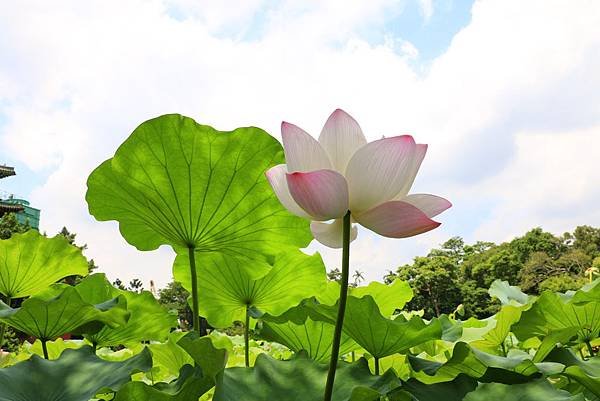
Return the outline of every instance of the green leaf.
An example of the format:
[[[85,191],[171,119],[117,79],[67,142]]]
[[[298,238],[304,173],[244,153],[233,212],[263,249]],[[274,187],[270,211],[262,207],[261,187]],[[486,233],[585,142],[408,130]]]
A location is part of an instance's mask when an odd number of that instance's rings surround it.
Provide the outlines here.
[[[82,340],[64,340],[61,338],[57,338],[56,340],[47,342],[46,345],[50,361],[51,360],[59,358],[63,351],[67,349],[77,349],[83,347],[86,343]],[[26,350],[39,356],[43,356],[43,350],[41,340],[37,340]]]
[[[228,351],[232,346],[231,342],[224,337],[205,336],[201,337],[195,332],[190,332],[179,340],[177,344],[189,354],[197,365],[201,368],[204,376],[215,380],[216,376],[223,371],[227,363]]]
[[[571,350],[564,348],[557,348],[552,351],[545,360],[560,363],[567,366],[562,374],[573,380],[578,382],[597,397],[600,398],[600,357],[594,357],[584,361],[576,357]]]
[[[490,352],[497,353],[498,351],[498,347],[502,345],[510,332],[511,326],[519,320],[521,316],[521,308],[510,305],[504,305],[500,311],[493,318],[495,325],[492,329],[486,332],[481,339],[470,343],[474,347]]]
[[[454,380],[460,374],[464,374],[484,382],[498,382],[510,384],[523,383],[539,377],[543,374],[555,374],[561,372],[564,366],[556,363],[533,363],[529,354],[515,350],[509,353],[509,357],[503,357],[486,353],[471,347],[464,343],[460,342],[455,345],[451,357],[444,363],[424,359],[408,355],[409,361],[413,371],[413,377],[424,383],[429,384]]]
[[[48,238],[41,235],[34,229],[22,234],[13,234],[10,239],[0,241],[0,293],[10,298],[21,298],[33,295],[45,289],[52,284],[67,276],[74,275],[84,276],[88,274],[88,263],[79,248],[69,244],[65,237],[58,235],[53,238]]]
[[[200,315],[204,316],[213,327],[222,328],[230,326],[234,321],[245,321],[246,308],[253,307],[275,315],[282,313],[302,300],[318,293],[326,283],[325,267],[319,254],[307,255],[298,250],[281,253],[275,259],[274,264],[261,278],[255,278],[257,262],[224,254],[210,253],[202,254],[202,262],[197,266],[199,291],[202,295],[202,301],[200,305]],[[174,277],[187,288],[191,288],[191,278],[186,256],[177,256],[174,268]]]
[[[100,330],[104,324],[113,327],[126,324],[129,314],[126,310],[126,301],[123,295],[98,305],[93,305],[84,301],[74,287],[55,285],[51,290],[25,300],[19,308],[11,308],[0,301],[0,320],[19,330],[43,340],[50,340],[66,333],[74,333],[81,334]],[[50,297],[58,287],[63,290],[58,295]]]
[[[391,284],[385,284],[377,282],[372,282],[368,285],[359,287],[349,288],[349,294],[357,298],[361,298],[368,295],[372,297],[379,308],[383,316],[390,317],[395,311],[404,307],[407,302],[411,300],[413,296],[413,292],[408,282],[396,279]],[[336,303],[339,297],[340,287],[339,283],[332,281],[328,281],[326,287],[321,293],[317,295],[317,299],[321,304],[332,305]]]
[[[513,325],[512,330],[518,339],[522,341],[535,336],[542,338],[553,332],[572,328],[576,328],[577,335],[580,342],[592,340],[598,337],[600,330],[600,302],[587,302],[579,304],[575,304],[571,301],[563,298],[556,292],[544,291],[529,310],[523,312],[521,318],[517,323]]]
[[[151,365],[151,356],[147,350],[123,362],[107,362],[97,357],[88,345],[76,350],[66,349],[58,360],[44,360],[35,354],[28,360],[7,368],[0,369],[0,401],[87,401],[97,393],[104,389],[118,390],[122,384],[129,381],[132,373],[149,369]]]
[[[303,352],[290,361],[278,361],[265,354],[259,355],[253,368],[228,368],[219,376],[213,400],[218,401],[271,401],[275,400],[296,401],[322,401],[328,368],[327,364],[321,364],[311,360]],[[382,376],[372,376],[366,360],[362,359],[355,363],[339,362],[334,383],[333,396],[333,401],[374,401],[386,394],[397,381],[391,371]]]
[[[408,322],[401,314],[393,321],[382,316],[377,305],[372,297],[368,295],[360,299],[353,296],[348,297],[343,327],[344,332],[348,335],[374,357],[381,358],[396,353],[405,352],[410,348],[434,339],[440,339],[442,335],[442,325],[438,319],[434,319],[427,325],[419,316],[413,316]],[[332,306],[324,305],[310,305],[314,313],[310,313],[312,318],[326,321],[334,325],[337,316],[338,304]]]
[[[537,401],[586,401],[582,394],[573,395],[568,392],[556,389],[546,380],[543,379],[527,383],[510,385],[495,383],[490,383],[480,384],[476,390],[468,394],[463,401],[479,401],[502,400]]]
[[[100,347],[135,344],[141,341],[165,341],[172,327],[178,326],[177,317],[165,309],[149,291],[143,291],[139,293],[117,289],[107,280],[104,274],[93,274],[85,279],[75,287],[84,300],[91,303],[100,303],[116,297],[121,296],[125,298],[130,317],[126,324],[118,327],[104,327],[98,332],[85,336],[89,341],[96,344]]]
[[[290,309],[280,316],[274,316],[267,314],[261,315],[262,327],[260,333],[261,337],[269,341],[274,341],[284,345],[295,352],[305,351],[309,358],[321,362],[326,362],[330,360],[333,338],[334,326],[328,322],[313,320],[310,316],[310,310],[302,304],[298,306]],[[349,337],[343,332],[340,347],[340,355],[344,355],[360,347]]]
[[[491,285],[488,291],[489,295],[493,298],[496,298],[504,305],[522,306],[530,302],[530,297],[526,294],[521,291],[519,287],[515,286],[511,286],[507,281],[496,279]]]
[[[152,353],[153,365],[153,370],[158,370],[161,378],[165,377],[171,379],[176,377],[183,366],[187,364],[191,365],[193,364],[193,360],[189,354],[176,343],[187,333],[181,332],[174,332],[169,335],[168,341],[161,343],[155,343],[148,345],[148,347]]]
[[[312,238],[308,229],[309,222],[288,213],[278,201],[263,173],[270,167],[284,162],[283,151],[279,142],[264,131],[256,127],[239,128],[230,132],[221,132],[181,115],[171,114],[149,120],[141,124],[119,148],[113,157],[100,165],[89,177],[86,197],[91,215],[100,221],[118,220],[121,233],[128,242],[140,250],[153,250],[164,244],[177,248],[193,248],[200,252],[214,252],[263,258],[265,254],[271,255],[289,247],[305,247]]]
[[[201,368],[194,368],[189,365],[184,365],[181,370],[178,378],[174,381],[170,383],[158,383],[152,386],[141,382],[130,382],[125,384],[116,394],[114,401],[189,401],[196,400],[214,386],[214,379],[203,376]]]

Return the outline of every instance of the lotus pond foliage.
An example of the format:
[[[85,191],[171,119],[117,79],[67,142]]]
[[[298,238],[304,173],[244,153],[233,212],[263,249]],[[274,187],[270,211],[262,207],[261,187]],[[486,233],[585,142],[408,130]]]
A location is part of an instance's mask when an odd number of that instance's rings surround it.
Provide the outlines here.
[[[542,250],[526,248],[530,242],[519,242],[511,261],[527,267],[521,282],[515,275],[490,281],[475,270],[475,260],[495,247],[485,245],[465,255],[466,245],[442,247],[430,262],[416,260],[405,276],[402,269],[387,276],[385,282],[349,288],[350,243],[357,238],[356,223],[379,234],[399,238],[420,234],[440,225],[431,219],[451,205],[438,195],[408,195],[427,148],[406,135],[367,143],[357,121],[339,109],[329,117],[318,140],[292,124],[283,123],[283,146],[265,131],[251,126],[224,133],[180,115],[165,115],[142,123],[110,158],[90,173],[86,198],[90,212],[98,221],[117,221],[124,240],[141,251],[151,251],[165,244],[174,250],[173,265],[164,268],[179,283],[164,291],[167,307],[150,292],[117,288],[101,273],[93,273],[81,249],[64,236],[48,237],[33,230],[18,230],[0,241],[0,401],[142,401],[289,401],[436,401],[443,400],[600,401],[600,280],[591,269],[580,275],[572,290],[548,287],[528,273],[540,267]],[[464,314],[464,309],[428,303],[424,291],[428,283],[439,292],[460,281],[458,276],[480,281],[474,288],[488,287],[478,295],[493,302],[494,310]],[[338,281],[329,280],[321,255],[302,252],[313,238],[340,251],[342,271]],[[563,275],[573,240],[565,248],[547,243],[548,268]],[[28,338],[16,350],[6,351],[9,328]],[[600,252],[593,239],[577,243],[586,253]],[[485,258],[502,263],[504,248]],[[226,335],[233,324],[242,328],[240,335]],[[181,294],[189,294],[188,306],[181,306]],[[524,294],[516,283],[531,285]],[[448,271],[446,275],[426,272]]]

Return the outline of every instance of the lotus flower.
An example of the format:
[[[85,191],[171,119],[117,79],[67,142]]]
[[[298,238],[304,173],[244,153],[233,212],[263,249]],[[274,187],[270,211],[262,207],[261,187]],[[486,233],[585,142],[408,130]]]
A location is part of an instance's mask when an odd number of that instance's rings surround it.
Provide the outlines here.
[[[293,214],[312,220],[311,230],[316,240],[329,247],[342,248],[342,217],[350,210],[353,221],[385,237],[398,238],[411,237],[431,230],[442,224],[431,219],[451,206],[450,202],[438,196],[426,194],[408,194],[427,150],[427,144],[416,144],[412,136],[406,135],[385,138],[368,143],[358,123],[343,110],[337,109],[328,118],[317,141],[302,129],[284,121],[281,127],[286,164],[277,165],[266,172],[267,177],[281,203]],[[354,240],[357,235],[357,228],[353,223],[349,239]]]

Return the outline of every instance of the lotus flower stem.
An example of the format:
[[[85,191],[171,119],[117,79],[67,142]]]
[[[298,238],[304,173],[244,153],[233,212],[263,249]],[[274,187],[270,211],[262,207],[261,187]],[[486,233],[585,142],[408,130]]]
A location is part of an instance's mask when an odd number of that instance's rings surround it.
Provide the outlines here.
[[[340,286],[340,291],[338,311],[334,333],[330,363],[324,395],[324,401],[331,401],[333,393],[333,388],[336,370],[339,357],[339,350],[347,298],[349,273],[350,240],[351,218],[351,214],[349,210],[343,218],[343,224],[342,235],[343,241],[342,264],[342,274]]]
[[[6,323],[0,323],[0,351],[2,346],[3,345],[6,327]],[[11,301],[12,301],[10,296],[7,296],[6,301],[6,305],[10,307],[11,307]]]
[[[589,353],[590,355],[590,357],[594,357],[594,351],[589,340],[586,340],[585,342]]]
[[[245,356],[245,365],[246,367],[250,367],[249,358],[249,323],[250,319],[249,310],[249,305],[246,305],[245,321],[244,330],[244,334]]]
[[[374,363],[375,371],[375,375],[379,375],[380,373],[379,359],[378,357],[374,357]]]
[[[198,297],[197,276],[195,258],[195,250],[193,247],[189,247],[188,249],[190,269],[192,286],[192,302],[193,324],[193,330],[202,335],[200,332],[199,307],[198,306]]]
[[[47,346],[47,340],[45,339],[40,339],[41,341],[42,348],[44,357],[47,361],[49,358]]]

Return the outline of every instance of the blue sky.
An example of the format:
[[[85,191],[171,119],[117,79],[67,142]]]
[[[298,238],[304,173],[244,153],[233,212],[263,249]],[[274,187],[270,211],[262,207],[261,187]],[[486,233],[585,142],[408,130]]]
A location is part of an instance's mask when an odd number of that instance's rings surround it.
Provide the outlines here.
[[[296,124],[317,136],[327,116],[339,106],[357,118],[369,140],[408,132],[430,147],[412,192],[435,193],[450,199],[455,206],[440,216],[441,228],[407,240],[387,240],[362,229],[353,247],[353,261],[371,281],[457,234],[468,240],[504,241],[537,225],[559,234],[581,224],[600,225],[600,172],[595,161],[600,160],[600,37],[600,3],[583,1],[501,0],[374,0],[370,2],[333,0],[303,2],[250,0],[229,3],[199,0],[134,0],[48,3],[33,0],[0,9],[0,162],[14,165],[20,175],[0,181],[0,188],[26,197],[42,211],[41,228],[51,234],[65,225],[90,247],[87,252],[111,277],[153,279],[161,285],[169,281],[172,252],[166,248],[153,253],[140,253],[122,240],[115,223],[97,222],[88,214],[85,200],[86,178],[97,165],[107,158],[140,122],[161,114],[179,112],[221,129],[257,124],[278,138],[282,119]],[[309,249],[321,252],[330,268],[338,265],[339,253],[314,244]]]

